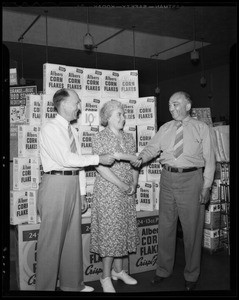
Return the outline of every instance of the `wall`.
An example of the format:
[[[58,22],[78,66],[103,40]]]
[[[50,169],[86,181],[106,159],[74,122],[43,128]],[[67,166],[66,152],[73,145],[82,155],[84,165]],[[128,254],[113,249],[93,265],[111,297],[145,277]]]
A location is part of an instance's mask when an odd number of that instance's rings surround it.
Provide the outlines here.
[[[170,97],[174,92],[182,90],[188,92],[192,97],[193,103],[193,107],[210,107],[211,111],[212,117],[215,117],[214,122],[220,121],[220,117],[225,116],[226,120],[229,119],[229,65],[225,65],[206,71],[205,73],[207,80],[207,84],[205,88],[200,87],[200,81],[201,73],[196,73],[186,76],[179,78],[175,78],[171,80],[160,82],[159,86],[160,88],[160,94],[158,98],[158,122],[163,123],[171,119],[171,115],[168,109],[168,102]],[[211,99],[207,96],[210,94],[210,85],[211,87],[211,93],[213,97]],[[235,99],[230,99],[232,102]]]

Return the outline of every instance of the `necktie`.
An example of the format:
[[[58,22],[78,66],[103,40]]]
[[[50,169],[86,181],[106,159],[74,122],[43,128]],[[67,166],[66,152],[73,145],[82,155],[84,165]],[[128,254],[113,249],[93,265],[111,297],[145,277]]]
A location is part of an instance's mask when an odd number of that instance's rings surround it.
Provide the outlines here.
[[[68,131],[70,140],[70,146],[71,152],[76,153],[77,153],[76,143],[71,129],[71,125],[69,123],[68,127]]]
[[[177,126],[175,142],[174,147],[174,157],[177,158],[183,153],[183,127],[182,122],[178,122]]]

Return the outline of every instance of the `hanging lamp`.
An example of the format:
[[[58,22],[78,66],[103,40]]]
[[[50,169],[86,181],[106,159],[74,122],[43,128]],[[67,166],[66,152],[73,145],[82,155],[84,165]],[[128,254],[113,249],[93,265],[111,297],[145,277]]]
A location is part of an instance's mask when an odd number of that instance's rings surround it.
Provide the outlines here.
[[[84,37],[83,42],[85,48],[89,50],[92,50],[94,46],[94,43],[92,35],[89,32],[89,7],[87,7],[87,32]]]
[[[20,81],[20,85],[26,85],[26,81],[24,77],[24,65],[23,50],[23,36],[21,39],[21,77],[19,83]]]
[[[203,54],[203,39],[202,37],[202,41],[201,54],[201,62],[202,70],[201,74],[200,83],[201,87],[205,88],[204,87],[206,86],[207,82],[205,75],[204,67]]]
[[[194,48],[192,52],[190,53],[190,57],[192,64],[197,65],[199,62],[199,53],[196,49],[196,32],[195,17],[195,8],[194,6],[193,22],[193,27],[194,43]]]
[[[157,66],[156,64],[157,70],[157,74],[156,72],[157,76],[156,83],[155,94],[158,95],[160,94],[159,81],[158,83],[159,79],[159,65],[158,67],[159,63],[158,58],[157,59]]]

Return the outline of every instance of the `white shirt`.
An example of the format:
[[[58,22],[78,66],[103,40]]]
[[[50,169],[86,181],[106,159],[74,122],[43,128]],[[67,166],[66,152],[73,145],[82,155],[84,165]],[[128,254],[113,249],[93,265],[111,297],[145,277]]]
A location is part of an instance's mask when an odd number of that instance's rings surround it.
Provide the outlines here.
[[[58,114],[57,114],[55,118],[45,123],[41,127],[40,133],[39,135],[40,153],[41,160],[44,172],[48,172],[54,170],[76,170],[82,167],[99,164],[99,155],[81,155],[80,145],[77,132],[75,128],[71,125],[72,132],[76,142],[77,152],[79,153],[72,153],[70,149],[70,141],[68,131],[68,121]],[[81,195],[86,195],[86,185],[85,172],[84,170],[79,173]]]

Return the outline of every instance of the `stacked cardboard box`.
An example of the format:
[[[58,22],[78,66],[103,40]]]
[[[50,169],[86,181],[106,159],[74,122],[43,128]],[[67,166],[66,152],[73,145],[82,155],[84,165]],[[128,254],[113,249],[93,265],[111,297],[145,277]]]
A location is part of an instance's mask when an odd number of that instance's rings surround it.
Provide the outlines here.
[[[139,211],[138,214],[137,220],[139,232],[140,243],[137,248],[137,252],[129,255],[129,268],[130,274],[140,273],[147,271],[155,270],[157,266],[156,264],[157,260],[158,248],[158,211],[151,212],[147,211]]]
[[[14,181],[11,193],[12,212],[16,215],[11,217],[11,224],[16,224],[16,239],[18,251],[17,263],[19,288],[23,290],[31,290],[35,288],[36,253],[37,245],[37,237],[40,226],[40,220],[36,213],[36,206],[37,194],[43,171],[39,155],[38,135],[41,125],[56,116],[52,100],[54,93],[61,88],[69,88],[75,90],[81,99],[82,113],[79,119],[74,125],[78,130],[80,143],[83,150],[82,154],[92,154],[91,143],[92,135],[101,130],[99,112],[105,102],[114,99],[121,101],[125,105],[126,121],[124,130],[133,134],[137,151],[141,151],[156,132],[156,105],[154,97],[139,97],[138,76],[138,70],[117,71],[81,68],[46,63],[43,67],[43,94],[37,96],[33,89],[26,92],[33,94],[26,97],[26,106],[24,110],[24,122],[20,123],[19,134],[14,133],[18,138],[17,142],[19,149],[15,155],[12,169]],[[88,167],[86,171],[86,196],[89,206],[88,211],[83,215],[82,222],[83,253],[84,261],[84,281],[98,280],[102,270],[102,263],[100,257],[89,252],[90,224],[90,206],[93,194],[93,188],[96,172],[94,168]],[[159,194],[159,171],[147,172],[147,165],[141,169],[141,191],[136,200],[138,204],[137,209],[151,211],[158,208]],[[155,268],[155,248],[157,243],[155,239],[156,233],[156,220],[138,218],[138,222],[147,222],[146,227],[150,221],[154,227],[149,233],[148,228],[142,231],[142,241],[144,249],[138,255],[154,254],[151,265],[140,258],[138,259],[137,267],[141,266],[138,270],[147,270],[151,267]],[[124,269],[128,271],[129,259],[124,259]],[[154,233],[152,250],[149,234]],[[14,116],[14,110],[12,107],[12,122],[16,121]],[[141,212],[141,217],[152,212]],[[156,169],[154,164],[149,170]],[[17,97],[12,96],[12,101]]]
[[[230,167],[229,163],[225,163],[217,162],[210,197],[210,203],[206,208],[205,212],[204,233],[203,246],[213,252],[220,249],[224,247],[228,248],[230,247],[229,242],[230,216],[230,210],[229,177],[229,171]]]

